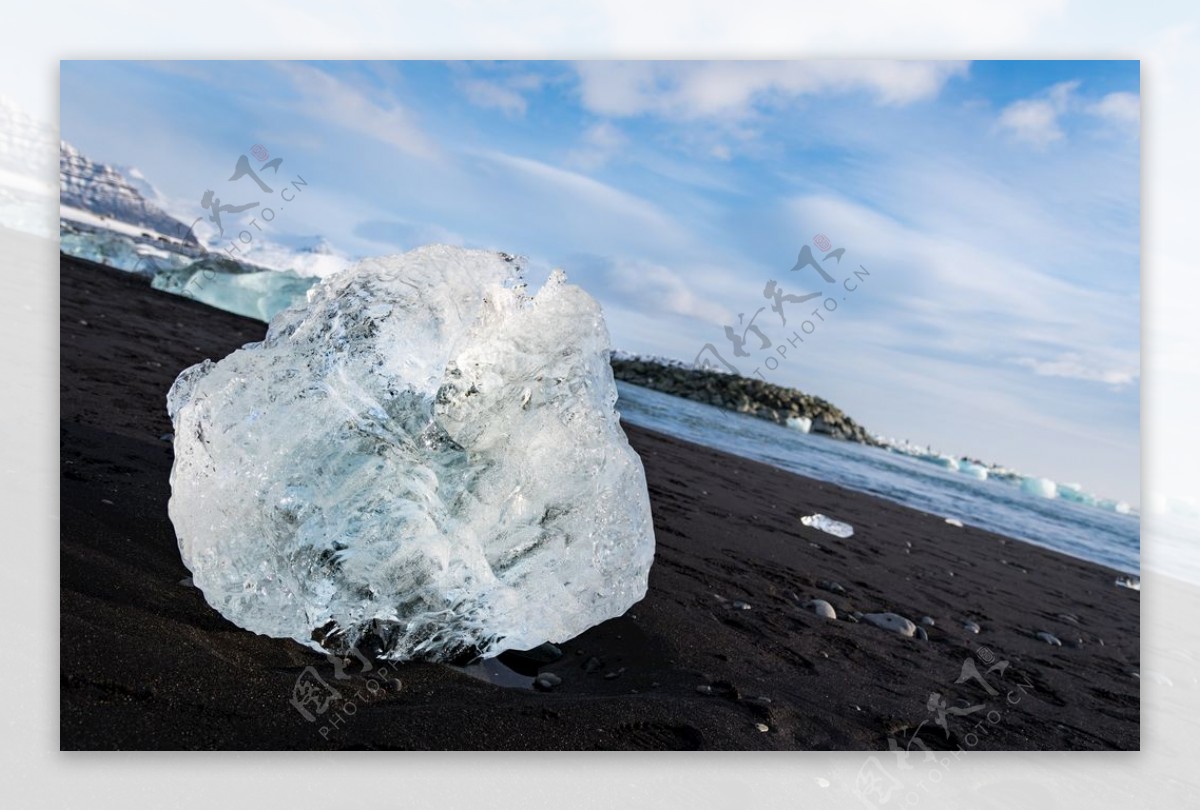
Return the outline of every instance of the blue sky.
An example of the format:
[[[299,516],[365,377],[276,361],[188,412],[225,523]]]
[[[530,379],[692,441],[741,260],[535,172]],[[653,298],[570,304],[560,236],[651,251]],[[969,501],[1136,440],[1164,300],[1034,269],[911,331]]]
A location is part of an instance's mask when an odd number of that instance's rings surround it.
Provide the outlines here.
[[[805,62],[381,63],[63,62],[61,77],[62,136],[94,160],[140,168],[188,222],[205,213],[198,200],[210,188],[235,204],[251,187],[227,183],[236,159],[258,143],[283,160],[279,173],[306,179],[305,192],[270,224],[265,236],[282,244],[319,234],[352,256],[396,252],[434,241],[505,250],[528,256],[534,281],[558,265],[602,302],[616,347],[690,360],[709,342],[742,371],[827,397],[874,431],[1007,465],[1139,503],[1139,67],[1137,62]],[[825,263],[836,283],[826,285],[812,268],[793,272],[799,250],[819,233],[846,253]],[[750,333],[746,357],[736,357],[723,329],[742,315],[760,326],[770,349]],[[805,304],[785,304],[786,327],[763,294],[769,280],[789,294],[823,293]],[[852,293],[838,285],[861,264],[871,272]],[[807,319],[814,326],[801,345],[786,342]],[[809,315],[829,297],[837,310]]]

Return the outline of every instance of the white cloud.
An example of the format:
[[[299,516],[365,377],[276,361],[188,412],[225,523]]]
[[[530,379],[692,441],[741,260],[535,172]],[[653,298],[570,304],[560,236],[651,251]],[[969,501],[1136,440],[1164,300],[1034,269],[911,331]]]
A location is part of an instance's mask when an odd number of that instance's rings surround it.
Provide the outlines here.
[[[610,122],[604,121],[589,127],[583,134],[580,140],[580,145],[569,153],[567,162],[584,169],[593,169],[603,165],[622,149],[629,145],[629,138]]]
[[[523,95],[515,90],[492,81],[477,79],[461,82],[461,87],[467,99],[473,104],[480,107],[496,109],[511,117],[523,116],[527,108],[527,103]]]
[[[1007,130],[1018,140],[1027,142],[1039,147],[1044,147],[1064,139],[1065,135],[1058,121],[1067,110],[1080,83],[1076,80],[1056,84],[1037,97],[1015,101],[1004,108],[1000,115],[998,123],[1001,128]]]
[[[1114,92],[1106,95],[1088,108],[1088,112],[1103,119],[1119,123],[1137,123],[1140,118],[1140,98],[1138,94],[1127,92]]]
[[[400,103],[380,104],[370,99],[350,85],[317,68],[305,64],[290,62],[273,64],[291,79],[301,98],[296,111],[322,122],[326,122],[375,139],[392,146],[409,155],[428,159],[437,155],[437,149],[418,127],[415,116]]]
[[[640,259],[617,258],[608,260],[601,273],[603,285],[634,309],[644,313],[658,314],[669,313],[698,319],[715,324],[731,323],[730,311],[725,307],[700,297],[679,272],[662,265]]]
[[[784,99],[823,94],[865,92],[873,96],[880,105],[903,105],[936,96],[948,79],[967,73],[967,63],[943,61],[935,62],[857,60],[799,61],[632,62],[585,62],[576,64],[583,106],[597,114],[616,117],[649,114],[684,120],[719,117],[726,119],[748,115],[758,105]]]
[[[498,110],[510,118],[518,118],[524,116],[528,108],[527,93],[539,90],[547,83],[547,77],[537,71],[515,70],[503,63],[455,63],[453,69],[462,75],[457,85],[469,103],[481,108]]]
[[[599,229],[601,215],[622,230],[632,228],[654,235],[656,240],[665,243],[683,243],[685,235],[678,224],[664,212],[648,201],[582,174],[535,160],[493,151],[477,153],[493,164],[514,172],[518,176],[539,186],[551,195],[541,199],[557,207],[560,219],[573,210],[585,219],[592,230]]]
[[[1041,360],[1026,357],[1016,359],[1015,363],[1030,369],[1039,376],[1056,377],[1109,384],[1116,386],[1129,385],[1138,379],[1139,374],[1135,365],[1129,364],[1110,365],[1102,362],[1098,359],[1085,359],[1081,354],[1071,353],[1052,360]]]
[[[1036,96],[1013,102],[1002,110],[997,125],[1018,140],[1043,148],[1064,140],[1066,136],[1061,124],[1063,117],[1072,114],[1085,113],[1113,124],[1136,124],[1140,117],[1140,96],[1130,92],[1112,92],[1089,104],[1077,93],[1081,83],[1077,80],[1056,84]]]

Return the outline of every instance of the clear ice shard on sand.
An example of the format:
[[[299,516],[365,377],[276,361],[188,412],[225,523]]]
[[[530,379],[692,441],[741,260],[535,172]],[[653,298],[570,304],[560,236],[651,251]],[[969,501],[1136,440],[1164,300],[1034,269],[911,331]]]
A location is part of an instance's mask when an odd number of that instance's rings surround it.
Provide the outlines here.
[[[210,604],[240,627],[339,654],[358,649],[387,659],[446,659],[473,652],[484,656],[566,640],[624,611],[644,596],[655,546],[644,468],[619,426],[607,331],[598,304],[557,270],[535,296],[527,295],[512,256],[432,245],[400,256],[370,259],[313,287],[306,304],[278,313],[262,342],[247,345],[218,362],[205,361],[180,373],[167,398],[176,438],[169,510],[184,561]]]
[[[840,538],[848,538],[854,535],[854,531],[851,525],[830,518],[822,514],[813,514],[800,518],[802,524],[822,531]]]

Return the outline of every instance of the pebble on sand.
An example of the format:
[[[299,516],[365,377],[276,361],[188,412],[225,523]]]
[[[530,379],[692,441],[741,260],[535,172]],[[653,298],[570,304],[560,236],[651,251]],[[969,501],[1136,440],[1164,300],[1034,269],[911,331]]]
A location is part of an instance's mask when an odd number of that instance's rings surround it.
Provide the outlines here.
[[[818,616],[826,619],[837,620],[837,613],[833,606],[827,601],[820,599],[812,599],[805,606],[810,609]]]
[[[1057,646],[1062,646],[1062,642],[1055,636],[1045,631],[1041,631],[1036,634],[1037,639],[1045,642],[1050,645]]]
[[[826,581],[822,580],[817,583],[818,588],[840,595],[844,595],[847,593],[845,588],[835,581]]]
[[[550,691],[562,683],[562,678],[551,672],[546,672],[541,674],[534,680],[533,685],[536,689],[543,691]]]
[[[915,633],[915,637],[922,641],[928,641],[928,635],[924,627],[917,626]]]
[[[765,724],[760,722],[755,725],[757,730],[761,733],[765,733],[769,731],[769,727]]]
[[[935,626],[935,620],[927,615],[922,617],[919,621],[921,625],[929,627]]]
[[[882,629],[910,638],[914,636],[917,626],[906,618],[892,612],[864,614],[862,620]]]
[[[972,621],[967,621],[963,623],[963,629],[968,632],[972,633],[977,634],[981,632],[981,627],[976,623]]]

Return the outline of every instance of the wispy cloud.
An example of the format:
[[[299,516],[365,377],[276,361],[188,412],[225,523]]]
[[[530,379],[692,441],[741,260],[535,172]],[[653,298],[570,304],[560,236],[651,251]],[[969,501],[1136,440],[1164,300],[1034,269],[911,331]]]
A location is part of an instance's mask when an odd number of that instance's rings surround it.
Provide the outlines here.
[[[697,291],[697,286],[690,283],[683,272],[637,258],[621,257],[576,257],[575,262],[590,271],[589,278],[597,286],[621,300],[626,307],[654,317],[667,313],[696,319],[714,324],[722,324],[730,321],[730,313],[727,307],[702,297]]]
[[[469,79],[462,82],[461,87],[468,101],[477,106],[486,108],[497,109],[509,116],[521,116],[525,114],[527,107],[527,103],[523,95],[515,90],[493,81],[478,79]]]
[[[1136,124],[1140,118],[1140,99],[1138,94],[1125,91],[1111,92],[1094,101],[1088,101],[1080,92],[1082,81],[1073,80],[1058,83],[1032,97],[1017,100],[1004,108],[998,118],[998,126],[1016,140],[1041,148],[1065,141],[1067,136],[1063,125],[1068,116],[1085,114],[1109,123],[1121,125]]]
[[[388,144],[411,156],[428,159],[436,156],[438,151],[434,143],[418,126],[415,113],[397,101],[381,103],[358,89],[320,69],[306,64],[288,62],[275,64],[290,80],[299,98],[294,107],[295,111],[315,120],[343,128]]]
[[[1010,104],[1002,110],[998,122],[999,126],[1017,139],[1043,148],[1064,139],[1065,135],[1060,125],[1060,118],[1067,110],[1073,95],[1079,86],[1079,81],[1073,80],[1056,84],[1037,97],[1018,100]]]
[[[967,64],[960,62],[838,60],[830,61],[772,62],[586,62],[577,64],[582,104],[590,111],[600,115],[618,117],[652,114],[672,119],[735,118],[748,115],[756,108],[806,96],[863,92],[882,105],[903,105],[934,97],[950,78],[967,74]]]
[[[578,146],[571,150],[567,157],[569,163],[585,170],[593,170],[605,164],[623,148],[629,144],[629,139],[621,130],[608,121],[601,121],[591,126],[584,131]]]
[[[608,233],[604,223],[613,223],[617,230],[638,229],[662,243],[677,243],[685,240],[685,231],[668,214],[649,201],[583,174],[540,161],[495,151],[484,151],[477,154],[487,161],[510,172],[539,188],[541,193],[540,201],[557,207],[564,221],[570,220],[573,214],[599,233]],[[602,220],[595,219],[598,212],[604,216]]]
[[[1136,366],[1123,364],[1114,368],[1103,364],[1096,359],[1087,359],[1079,354],[1070,354],[1051,360],[1041,360],[1033,358],[1019,358],[1014,361],[1017,365],[1031,369],[1037,376],[1056,377],[1121,386],[1126,386],[1135,382],[1139,376]]]
[[[1101,118],[1120,123],[1137,123],[1140,119],[1140,98],[1138,94],[1127,92],[1114,92],[1106,95],[1096,102],[1088,107],[1088,112]]]

